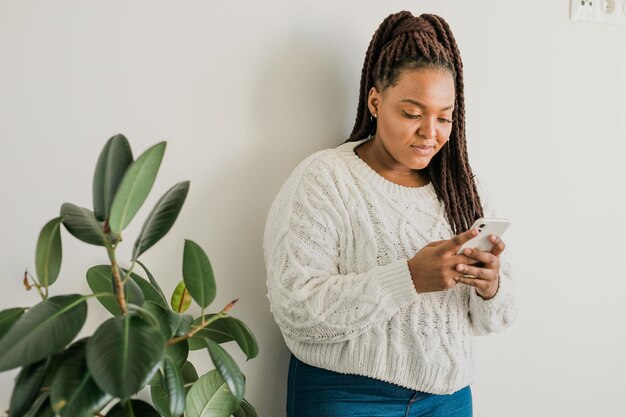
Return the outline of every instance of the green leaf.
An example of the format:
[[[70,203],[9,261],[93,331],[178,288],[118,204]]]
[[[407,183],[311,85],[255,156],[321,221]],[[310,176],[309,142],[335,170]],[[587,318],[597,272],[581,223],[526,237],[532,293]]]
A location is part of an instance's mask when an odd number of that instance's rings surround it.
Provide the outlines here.
[[[46,387],[50,387],[53,381],[59,366],[62,355],[65,351],[61,351],[49,357],[50,359],[50,363],[46,371],[46,372],[42,386]]]
[[[254,408],[248,401],[244,399],[232,416],[237,417],[258,417],[258,416],[255,409]]]
[[[140,400],[134,399],[125,403],[126,404],[120,403],[116,404],[107,414],[106,417],[161,417],[159,413],[149,404]]]
[[[230,416],[236,409],[238,405],[218,371],[214,369],[203,376],[195,382],[187,395],[185,413],[185,417],[201,417]]]
[[[50,357],[43,360],[26,366],[22,368],[18,376],[11,396],[9,412],[9,416],[21,416],[28,411],[40,393],[40,389],[44,379],[46,371],[50,363]]]
[[[51,407],[49,399],[49,394],[46,392],[44,392],[36,399],[27,413],[22,416],[25,417],[54,417],[55,414]]]
[[[204,309],[214,300],[216,293],[216,287],[214,275],[210,262],[206,254],[199,245],[190,240],[185,240],[183,259],[183,278],[186,286],[194,300]]]
[[[245,393],[245,381],[243,376],[237,365],[230,355],[218,344],[207,338],[205,338],[205,342],[212,360],[218,371],[226,383],[230,391],[238,404],[242,401]]]
[[[187,333],[193,319],[191,316],[178,314],[167,309],[165,309],[161,306],[151,301],[149,301],[144,303],[143,308],[149,311],[158,321],[160,330],[166,340],[168,340],[173,337],[180,336]]]
[[[97,265],[88,270],[86,276],[89,287],[95,293],[114,293],[113,286],[112,270],[110,265]],[[133,280],[129,278],[124,286],[125,296],[127,303],[132,303],[141,306],[144,301],[144,295],[138,284]],[[98,301],[109,311],[115,316],[122,315],[115,296],[110,297],[98,297]]]
[[[52,407],[62,417],[72,417],[92,415],[100,411],[113,398],[105,393],[97,386],[87,368],[85,347],[88,339],[83,339],[70,346],[64,353],[50,390],[50,396]]]
[[[93,182],[93,202],[95,215],[98,220],[103,221],[107,218],[113,200],[116,192],[125,172],[133,160],[132,152],[128,141],[125,136],[121,134],[117,134],[108,140],[99,156],[94,175]]]
[[[169,406],[170,401],[168,391],[163,387],[166,385],[165,378],[162,372],[160,370],[152,379],[158,381],[151,385],[151,390],[150,388],[152,402],[156,410],[164,417],[172,417]]]
[[[166,145],[164,141],[153,146],[147,150],[134,162],[127,169],[116,193],[112,204],[109,219],[109,227],[113,233],[118,234],[128,225],[143,203],[150,192],[153,185],[161,163]]]
[[[183,413],[185,406],[185,393],[183,381],[179,368],[169,357],[165,357],[163,365],[164,373],[165,388],[169,397],[169,410],[171,415],[178,416]]]
[[[183,379],[183,381],[185,385],[196,382],[198,379],[198,375],[196,370],[194,366],[191,362],[187,361],[186,361],[182,368],[181,372]]]
[[[36,271],[40,284],[46,287],[53,284],[56,280],[60,270],[62,258],[62,248],[60,232],[60,225],[62,221],[62,217],[57,217],[46,224],[42,229],[39,236],[36,251]]]
[[[92,211],[75,205],[71,203],[64,203],[61,208],[61,215],[65,228],[75,237],[84,242],[100,246],[105,246],[105,236],[101,225],[95,217]]]
[[[171,306],[174,311],[178,313],[182,313],[186,311],[190,307],[191,303],[191,296],[188,291],[185,285],[184,281],[181,281],[176,287],[172,295],[171,300]]]
[[[12,308],[0,311],[0,341],[8,331],[13,325],[24,313],[27,310],[23,308]]]
[[[138,257],[164,237],[171,228],[177,218],[187,196],[189,187],[189,181],[185,181],[177,184],[171,188],[159,199],[143,224],[141,231],[134,245],[132,259],[137,259]]]
[[[162,298],[166,308],[167,308],[167,303],[166,298],[161,288],[157,282],[154,277],[144,264],[138,260],[136,260],[137,264],[139,264],[144,271],[148,277],[149,280],[153,287],[157,289]]]
[[[144,301],[151,301],[156,303],[167,309],[168,305],[166,301],[159,292],[151,283],[135,273],[131,273],[130,277],[138,286],[141,290],[144,296]],[[124,269],[121,269],[126,273],[128,272]]]
[[[159,323],[159,328],[161,333],[166,340],[169,340],[172,336],[172,330],[170,324],[169,309],[167,310],[163,309],[160,305],[154,302],[150,301],[146,301],[143,306],[143,308],[151,313],[156,319]]]
[[[183,366],[187,359],[189,351],[187,340],[182,341],[177,343],[166,347],[165,357],[169,358],[179,369]],[[149,385],[159,385],[160,383],[158,375],[154,375],[150,381],[149,380]]]
[[[128,314],[110,319],[101,325],[90,339],[86,347],[88,369],[98,386],[104,391],[114,396],[125,400],[138,391],[148,382],[157,369],[165,353],[165,340],[158,329],[142,318],[132,314]]]
[[[204,338],[210,339],[217,343],[223,343],[235,340],[247,358],[247,360],[254,358],[258,355],[258,345],[255,337],[249,328],[240,320],[233,317],[224,317],[213,322],[193,336],[189,341],[190,349],[195,350],[201,349],[205,347]],[[193,325],[198,326],[202,321],[202,317],[194,320]],[[207,320],[215,315],[204,315]]]
[[[28,311],[10,328],[5,337],[0,340],[0,371],[6,370],[32,363],[45,358],[63,349],[80,331],[86,319],[87,311],[87,305],[83,296],[72,294],[74,295],[55,296],[38,304]]]

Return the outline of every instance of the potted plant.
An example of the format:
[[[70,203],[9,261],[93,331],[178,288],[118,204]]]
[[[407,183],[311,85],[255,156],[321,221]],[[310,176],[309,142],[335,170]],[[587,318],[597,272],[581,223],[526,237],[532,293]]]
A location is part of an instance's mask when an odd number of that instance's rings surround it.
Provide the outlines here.
[[[134,160],[128,140],[121,134],[109,139],[98,158],[93,181],[93,211],[70,203],[62,204],[59,216],[49,221],[42,229],[36,247],[35,274],[25,272],[23,285],[38,292],[42,301],[34,306],[10,308],[0,312],[0,372],[21,367],[12,392],[9,410],[9,417],[59,416],[64,417],[102,416],[105,409],[107,417],[137,416],[236,417],[256,416],[256,411],[245,399],[245,379],[236,363],[220,344],[234,340],[249,360],[258,355],[256,338],[244,323],[228,314],[236,299],[215,314],[204,314],[216,296],[216,286],[211,263],[202,248],[191,240],[184,241],[182,265],[182,280],[168,299],[140,257],[168,232],[176,220],[188,193],[189,181],[179,182],[163,194],[147,217],[133,246],[132,257],[128,266],[122,266],[116,257],[116,250],[122,241],[122,234],[150,193],[166,148],[166,142],[155,144]],[[61,227],[85,243],[104,247],[109,263],[94,266],[85,273],[92,294],[52,295],[50,288],[58,278],[62,259]],[[95,297],[113,316],[98,326],[91,336],[75,340],[87,318],[87,301]],[[215,368],[200,377],[187,358],[189,350],[207,349]],[[136,399],[135,395],[149,384],[152,404]],[[201,307],[201,315],[195,318],[185,312],[193,300]]]

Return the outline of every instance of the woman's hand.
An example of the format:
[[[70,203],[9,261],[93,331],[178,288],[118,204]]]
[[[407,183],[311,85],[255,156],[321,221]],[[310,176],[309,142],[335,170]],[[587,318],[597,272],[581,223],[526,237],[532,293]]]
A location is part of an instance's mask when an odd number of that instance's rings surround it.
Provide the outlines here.
[[[472,229],[460,234],[449,240],[444,240],[430,243],[424,247],[412,258],[408,261],[409,267],[417,293],[441,291],[453,288],[459,282],[456,278],[460,275],[455,268],[459,265],[466,267],[476,264],[482,260],[477,260],[473,257],[455,254],[463,244],[479,234],[477,229]]]
[[[506,245],[501,239],[494,235],[490,235],[490,240],[495,244],[491,251],[479,251],[475,249],[466,248],[462,253],[475,261],[475,265],[470,265],[462,262],[457,265],[455,270],[465,275],[455,277],[456,282],[466,284],[475,287],[478,294],[484,299],[489,299],[495,296],[498,290],[499,282],[500,255],[504,250]]]

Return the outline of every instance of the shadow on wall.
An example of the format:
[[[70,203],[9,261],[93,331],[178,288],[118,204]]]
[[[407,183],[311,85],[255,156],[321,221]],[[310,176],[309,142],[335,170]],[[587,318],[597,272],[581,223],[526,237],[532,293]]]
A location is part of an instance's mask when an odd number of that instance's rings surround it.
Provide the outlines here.
[[[248,396],[261,415],[283,415],[285,408],[288,361],[289,354],[279,330],[271,315],[265,282],[266,276],[262,246],[262,239],[267,214],[272,201],[289,174],[304,157],[318,150],[336,146],[343,142],[349,133],[345,125],[346,112],[353,112],[354,104],[346,104],[354,95],[349,92],[341,76],[342,59],[329,48],[327,43],[313,39],[291,39],[267,52],[264,62],[254,64],[253,87],[248,102],[250,107],[245,113],[251,115],[249,123],[250,138],[245,140],[245,149],[237,149],[236,158],[221,163],[224,171],[210,177],[195,187],[203,192],[188,218],[220,220],[208,220],[209,242],[220,242],[215,253],[210,249],[211,256],[226,264],[217,266],[227,274],[241,300],[233,314],[247,322],[258,338],[260,353],[258,358],[245,364],[242,369],[249,377]],[[268,382],[273,387],[269,394],[266,388]],[[264,376],[263,380],[255,380],[255,376]]]

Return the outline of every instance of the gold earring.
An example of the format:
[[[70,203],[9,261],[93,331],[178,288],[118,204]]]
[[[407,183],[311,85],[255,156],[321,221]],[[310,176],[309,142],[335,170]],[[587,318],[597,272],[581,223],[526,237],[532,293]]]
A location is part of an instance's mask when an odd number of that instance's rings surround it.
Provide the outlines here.
[[[373,117],[376,118],[378,118],[376,117],[378,116],[376,112],[374,115],[373,113]]]

